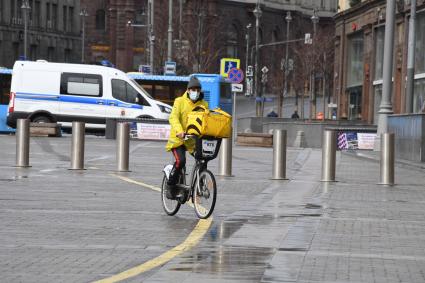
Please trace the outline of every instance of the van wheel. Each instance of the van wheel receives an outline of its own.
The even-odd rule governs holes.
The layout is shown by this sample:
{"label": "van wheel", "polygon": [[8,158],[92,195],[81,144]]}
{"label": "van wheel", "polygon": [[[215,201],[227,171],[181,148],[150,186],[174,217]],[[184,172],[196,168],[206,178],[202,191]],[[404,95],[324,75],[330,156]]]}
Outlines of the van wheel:
{"label": "van wheel", "polygon": [[50,123],[52,122],[50,118],[46,116],[37,116],[33,118],[32,121],[32,122],[37,123]]}

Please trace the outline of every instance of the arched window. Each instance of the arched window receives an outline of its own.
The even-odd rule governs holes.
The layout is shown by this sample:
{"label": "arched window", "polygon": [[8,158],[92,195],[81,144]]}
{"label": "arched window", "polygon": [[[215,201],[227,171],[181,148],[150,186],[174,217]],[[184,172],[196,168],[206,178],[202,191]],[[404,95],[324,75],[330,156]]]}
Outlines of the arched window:
{"label": "arched window", "polygon": [[232,58],[237,58],[238,56],[238,51],[237,47],[238,39],[238,30],[236,26],[232,24],[227,33],[227,37],[226,48],[227,56],[228,56]]}
{"label": "arched window", "polygon": [[96,29],[99,30],[105,30],[105,10],[97,10],[96,13]]}

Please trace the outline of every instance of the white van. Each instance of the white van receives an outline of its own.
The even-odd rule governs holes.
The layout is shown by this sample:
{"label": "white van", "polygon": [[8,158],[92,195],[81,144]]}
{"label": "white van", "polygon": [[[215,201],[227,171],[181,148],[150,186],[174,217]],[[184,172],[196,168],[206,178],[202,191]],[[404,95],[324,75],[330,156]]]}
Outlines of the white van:
{"label": "white van", "polygon": [[33,62],[29,61],[16,61],[12,72],[11,93],[7,116],[7,124],[12,127],[16,127],[16,120],[20,118],[27,118],[34,122],[61,122],[63,126],[69,127],[73,121],[85,121],[88,128],[105,128],[106,118],[145,118],[168,119],[172,109],[169,105],[155,100],[140,86],[123,72],[114,68],[95,65],[89,65],[58,63],[51,63],[44,61]]}

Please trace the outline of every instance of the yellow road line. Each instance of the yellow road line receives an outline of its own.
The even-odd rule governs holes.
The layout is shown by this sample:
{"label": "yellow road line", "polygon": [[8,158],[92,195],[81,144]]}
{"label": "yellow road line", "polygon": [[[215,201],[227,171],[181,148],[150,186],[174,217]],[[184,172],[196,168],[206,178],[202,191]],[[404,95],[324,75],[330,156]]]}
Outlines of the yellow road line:
{"label": "yellow road line", "polygon": [[111,174],[109,175],[114,176],[124,181],[135,184],[151,189],[158,192],[161,192],[161,188],[147,184],[142,182],[136,181],[132,179],[122,176],[120,176],[115,174]]}
{"label": "yellow road line", "polygon": [[[138,275],[142,273],[164,264],[184,252],[189,250],[195,246],[201,240],[208,230],[211,225],[212,221],[212,217],[206,220],[201,219],[183,243],[164,253],[157,257],[142,264],[132,268],[110,277],[94,282],[95,283],[109,283],[118,282]],[[129,178],[113,174],[110,175],[115,176],[127,182],[135,184],[157,191],[161,192],[161,189],[157,187],[133,180]]]}

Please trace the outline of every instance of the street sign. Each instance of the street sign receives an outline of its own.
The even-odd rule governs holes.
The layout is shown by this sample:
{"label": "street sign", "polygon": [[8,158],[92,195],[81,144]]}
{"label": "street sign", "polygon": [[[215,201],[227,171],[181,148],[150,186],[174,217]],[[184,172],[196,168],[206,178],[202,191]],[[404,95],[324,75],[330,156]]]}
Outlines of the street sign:
{"label": "street sign", "polygon": [[242,70],[237,68],[232,68],[228,73],[228,79],[233,83],[238,84],[242,82],[244,78],[244,75]]}
{"label": "street sign", "polygon": [[248,77],[252,77],[253,75],[253,66],[249,65],[247,68],[246,72],[246,76]]}
{"label": "street sign", "polygon": [[168,61],[165,62],[164,71],[164,75],[176,75],[176,62]]}
{"label": "street sign", "polygon": [[149,65],[139,65],[139,72],[147,74],[151,74],[151,66]]}
{"label": "street sign", "polygon": [[224,77],[228,77],[228,72],[233,68],[240,68],[240,59],[232,58],[222,58],[220,61],[220,74]]}
{"label": "street sign", "polygon": [[243,92],[243,84],[231,84],[231,91],[234,92]]}
{"label": "street sign", "polygon": [[312,44],[313,40],[312,41],[311,35],[310,33],[306,33],[305,36],[305,38],[304,43],[307,44]]}

